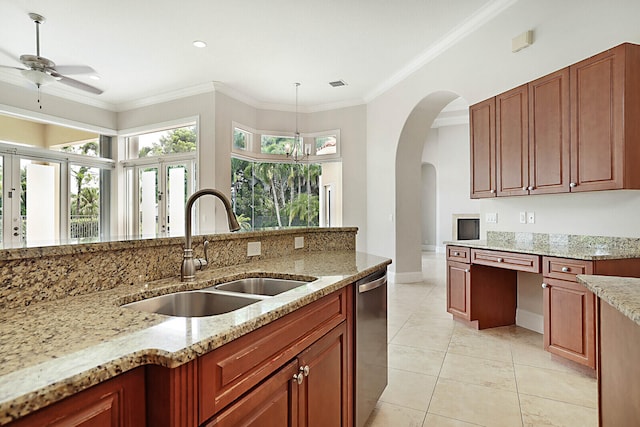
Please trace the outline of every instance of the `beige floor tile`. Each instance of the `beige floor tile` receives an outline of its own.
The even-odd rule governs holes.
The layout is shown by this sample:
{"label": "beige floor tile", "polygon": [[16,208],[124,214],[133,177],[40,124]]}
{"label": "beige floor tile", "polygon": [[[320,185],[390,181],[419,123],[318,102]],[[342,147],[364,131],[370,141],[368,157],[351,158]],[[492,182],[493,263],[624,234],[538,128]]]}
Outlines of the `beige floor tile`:
{"label": "beige floor tile", "polygon": [[439,377],[473,384],[496,388],[509,391],[516,392],[516,385],[513,364],[510,362],[499,361],[455,354],[449,352],[446,356]]}
{"label": "beige floor tile", "polygon": [[439,378],[428,409],[428,413],[486,426],[499,427],[516,427],[522,425],[517,393],[493,388],[465,383]]}
{"label": "beige floor tile", "polygon": [[576,373],[577,369],[575,365],[554,355],[544,350],[542,344],[539,346],[524,342],[525,343],[512,343],[511,348],[514,364],[524,365],[554,370],[569,373]]}
{"label": "beige floor tile", "polygon": [[437,377],[390,368],[388,372],[388,384],[380,399],[381,401],[398,405],[409,408],[426,412],[436,381]]}
{"label": "beige floor tile", "polygon": [[440,329],[434,325],[424,324],[411,325],[405,324],[397,333],[391,341],[392,344],[403,345],[419,348],[441,351],[446,351],[450,343],[452,332],[450,328]]}
{"label": "beige floor tile", "polygon": [[413,372],[438,377],[444,360],[445,352],[392,344],[388,346],[389,363],[389,367],[401,370]]}
{"label": "beige floor tile", "polygon": [[383,402],[379,402],[364,426],[369,427],[421,427],[425,416],[425,412]]}
{"label": "beige floor tile", "polygon": [[521,395],[520,400],[521,410],[525,427],[539,427],[543,426],[564,427],[596,427],[598,424],[598,414],[596,409],[584,407],[562,402],[525,395]]}
{"label": "beige floor tile", "polygon": [[423,427],[469,427],[478,426],[478,424],[467,423],[462,421],[433,414],[427,414],[424,422]]}
{"label": "beige floor tile", "polygon": [[523,365],[515,365],[516,380],[519,393],[541,397],[591,408],[597,408],[597,380],[578,373],[567,373],[554,370]]}
{"label": "beige floor tile", "polygon": [[505,340],[483,333],[483,331],[476,331],[467,327],[463,327],[467,330],[461,329],[456,325],[448,350],[451,353],[502,361],[512,362],[511,348],[510,344]]}

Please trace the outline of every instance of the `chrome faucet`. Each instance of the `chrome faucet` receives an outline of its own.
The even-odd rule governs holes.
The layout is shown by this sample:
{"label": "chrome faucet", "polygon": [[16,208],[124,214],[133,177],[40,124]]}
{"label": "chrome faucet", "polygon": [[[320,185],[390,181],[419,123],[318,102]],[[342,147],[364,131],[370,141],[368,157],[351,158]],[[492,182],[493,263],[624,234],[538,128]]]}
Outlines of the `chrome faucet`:
{"label": "chrome faucet", "polygon": [[[191,195],[187,201],[185,209],[185,244],[181,269],[181,280],[184,282],[195,280],[195,271],[204,267],[208,261],[193,258],[192,239],[192,208],[196,200],[205,195],[211,195],[215,196],[221,200],[225,207],[230,231],[234,232],[239,230],[240,226],[232,209],[231,203],[225,195],[219,191],[214,189],[202,189]],[[206,255],[206,243],[205,245],[205,257]],[[196,267],[196,260],[198,262]]]}

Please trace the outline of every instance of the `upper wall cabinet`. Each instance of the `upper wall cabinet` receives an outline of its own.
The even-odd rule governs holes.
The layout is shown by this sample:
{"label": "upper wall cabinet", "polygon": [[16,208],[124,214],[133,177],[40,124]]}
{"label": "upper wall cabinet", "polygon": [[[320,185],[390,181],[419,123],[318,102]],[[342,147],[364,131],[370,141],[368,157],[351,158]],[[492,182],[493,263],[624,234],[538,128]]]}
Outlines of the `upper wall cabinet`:
{"label": "upper wall cabinet", "polygon": [[491,197],[496,197],[496,186],[495,182],[496,178],[496,160],[495,151],[496,147],[495,132],[495,97],[487,100],[470,107],[470,129],[471,173],[471,195],[474,198]]}
{"label": "upper wall cabinet", "polygon": [[[640,81],[637,76],[640,71],[640,45],[623,44],[586,60],[516,88],[470,107],[471,155],[471,198],[617,189],[640,189],[640,168],[632,168],[631,161],[640,158]],[[495,105],[493,133],[485,131],[492,125],[475,125],[483,105]],[[495,147],[488,160],[485,151],[477,149],[481,141],[483,146]],[[488,192],[483,190],[487,182],[495,183]],[[484,171],[492,176],[485,176]]]}

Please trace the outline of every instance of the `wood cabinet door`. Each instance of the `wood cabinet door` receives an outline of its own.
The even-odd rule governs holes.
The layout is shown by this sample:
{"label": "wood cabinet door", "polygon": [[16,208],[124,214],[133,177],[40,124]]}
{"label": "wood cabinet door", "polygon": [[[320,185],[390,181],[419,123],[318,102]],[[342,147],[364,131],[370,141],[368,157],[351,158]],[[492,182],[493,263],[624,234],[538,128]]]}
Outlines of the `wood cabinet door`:
{"label": "wood cabinet door", "polygon": [[470,309],[471,305],[470,298],[470,286],[471,282],[470,265],[451,261],[447,263],[447,311],[452,314],[456,315],[470,321]]}
{"label": "wood cabinet door", "polygon": [[496,196],[496,186],[495,182],[496,176],[495,135],[495,97],[469,107],[470,123],[471,184],[471,198],[483,198]]}
{"label": "wood cabinet door", "polygon": [[624,106],[624,81],[625,73],[624,62],[625,44],[570,66],[571,126],[571,192],[616,189],[623,187],[624,138]]}
{"label": "wood cabinet door", "polygon": [[528,89],[526,84],[496,96],[496,168],[497,172],[496,181],[498,196],[528,195],[529,178],[528,117]]}
{"label": "wood cabinet door", "polygon": [[204,425],[208,427],[298,427],[298,404],[299,386],[293,377],[298,371],[298,360],[293,360],[255,388],[249,393],[209,420]]}
{"label": "wood cabinet door", "polygon": [[59,402],[8,425],[14,427],[40,426],[55,427],[136,427],[146,425],[145,410],[145,368],[139,368],[80,392]]}
{"label": "wood cabinet door", "polygon": [[556,72],[531,82],[528,86],[529,116],[529,188],[529,194],[536,194],[569,192],[570,168],[570,133],[569,68],[565,68]]}
{"label": "wood cabinet door", "polygon": [[301,389],[299,396],[299,414],[301,427],[339,427],[348,425],[348,406],[350,402],[348,390],[348,363],[346,323],[342,323],[298,356],[299,372],[305,375],[300,385]]}
{"label": "wood cabinet door", "polygon": [[595,304],[595,295],[578,283],[548,278],[544,278],[544,289],[543,293],[544,309],[544,346],[545,350],[594,369],[596,365],[595,355],[596,345]]}

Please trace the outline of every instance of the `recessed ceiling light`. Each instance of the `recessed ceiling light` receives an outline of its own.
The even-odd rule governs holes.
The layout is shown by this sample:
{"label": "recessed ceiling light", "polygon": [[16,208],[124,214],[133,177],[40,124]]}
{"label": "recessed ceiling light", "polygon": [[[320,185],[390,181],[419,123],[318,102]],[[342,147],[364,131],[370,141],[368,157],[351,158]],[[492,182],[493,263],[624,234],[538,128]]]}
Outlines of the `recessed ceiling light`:
{"label": "recessed ceiling light", "polygon": [[199,40],[195,40],[192,45],[198,48],[203,48],[207,46],[207,43],[203,41]]}
{"label": "recessed ceiling light", "polygon": [[97,81],[101,79],[102,78],[98,75],[90,75],[89,77],[90,79],[95,80]]}

